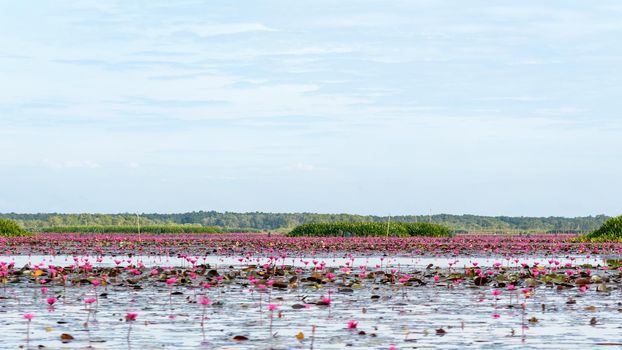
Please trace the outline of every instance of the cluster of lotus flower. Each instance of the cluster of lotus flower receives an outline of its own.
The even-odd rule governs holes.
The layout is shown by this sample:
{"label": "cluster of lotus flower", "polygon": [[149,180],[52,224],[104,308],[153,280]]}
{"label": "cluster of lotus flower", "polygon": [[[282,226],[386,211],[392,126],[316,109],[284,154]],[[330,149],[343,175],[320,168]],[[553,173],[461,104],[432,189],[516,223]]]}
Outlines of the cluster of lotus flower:
{"label": "cluster of lotus flower", "polygon": [[[91,289],[83,301],[87,310],[96,310],[102,288],[109,292],[108,287],[135,289],[145,285],[160,284],[169,288],[169,303],[176,287],[195,291],[193,302],[200,306],[202,328],[207,308],[218,302],[215,291],[237,285],[259,295],[267,307],[271,335],[274,315],[284,306],[270,299],[271,291],[316,290],[326,291],[321,297],[290,306],[295,309],[331,308],[336,293],[352,293],[355,289],[382,287],[405,293],[411,288],[429,287],[454,289],[473,286],[488,290],[495,303],[506,294],[519,300],[522,309],[537,290],[537,286],[547,285],[560,290],[575,288],[581,293],[606,292],[622,287],[622,267],[604,264],[594,266],[577,263],[573,254],[622,254],[622,245],[614,243],[572,243],[567,235],[537,235],[529,237],[483,236],[461,236],[449,238],[306,238],[268,237],[256,235],[176,235],[172,236],[150,235],[131,237],[116,235],[72,235],[53,234],[34,237],[20,237],[1,239],[0,246],[7,255],[44,253],[49,256],[69,254],[74,262],[65,266],[43,263],[18,266],[12,261],[0,261],[0,279],[5,289],[15,285],[28,285],[39,290],[51,313],[59,305],[58,297],[66,287]],[[361,257],[379,251],[392,255],[429,255],[449,259],[449,269],[431,265],[423,268],[390,265],[381,258],[379,265],[357,264]],[[186,266],[148,266],[134,255],[177,254]],[[481,267],[475,260],[458,267],[458,260],[451,257],[458,256],[500,256],[490,267]],[[235,258],[239,265],[216,268],[202,259],[211,254]],[[132,324],[140,315],[129,309],[125,315],[129,340]],[[115,254],[114,266],[100,266],[103,257]],[[330,264],[330,258],[338,255],[346,260],[341,266]],[[358,329],[358,320],[350,320],[344,325],[344,329]],[[22,315],[29,327],[35,316],[31,311]],[[537,261],[522,259],[536,254],[550,256]],[[565,262],[552,256],[566,256]],[[492,318],[502,317],[494,311]]]}
{"label": "cluster of lotus flower", "polygon": [[172,234],[164,235],[148,234],[138,235],[116,234],[61,234],[49,233],[23,237],[0,237],[0,246],[6,255],[19,255],[38,254],[53,255],[68,254],[75,255],[104,254],[109,255],[146,254],[167,255],[192,254],[201,256],[210,255],[242,255],[258,252],[266,253],[279,252],[291,255],[301,255],[312,256],[323,253],[348,252],[352,253],[376,255],[380,252],[389,255],[399,254],[405,252],[422,255],[450,255],[455,256],[486,255],[513,256],[543,254],[551,256],[573,254],[599,254],[622,253],[622,242],[577,242],[572,239],[577,236],[566,234],[511,235],[459,235],[452,237],[409,237],[405,238],[387,237],[293,237],[247,233],[241,234]]}

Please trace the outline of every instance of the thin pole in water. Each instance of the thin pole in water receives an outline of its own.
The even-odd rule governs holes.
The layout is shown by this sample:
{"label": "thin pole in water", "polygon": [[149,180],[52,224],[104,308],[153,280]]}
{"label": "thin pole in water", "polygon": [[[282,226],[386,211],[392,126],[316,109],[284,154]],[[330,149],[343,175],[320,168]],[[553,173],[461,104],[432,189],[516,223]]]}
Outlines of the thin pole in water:
{"label": "thin pole in water", "polygon": [[136,213],[137,219],[137,227],[139,242],[140,240],[140,218],[138,213]]}

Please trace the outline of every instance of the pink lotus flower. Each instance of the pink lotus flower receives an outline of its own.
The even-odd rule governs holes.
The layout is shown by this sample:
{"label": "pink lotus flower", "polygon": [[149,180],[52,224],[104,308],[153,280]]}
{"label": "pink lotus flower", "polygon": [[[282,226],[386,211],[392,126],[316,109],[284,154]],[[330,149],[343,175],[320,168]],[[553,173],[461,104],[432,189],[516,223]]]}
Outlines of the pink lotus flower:
{"label": "pink lotus flower", "polygon": [[354,320],[350,320],[347,324],[347,328],[350,329],[356,329],[358,325],[358,322]]}
{"label": "pink lotus flower", "polygon": [[171,286],[177,282],[177,279],[175,277],[171,277],[166,280],[166,284],[170,286]]}
{"label": "pink lotus flower", "polygon": [[276,304],[268,304],[268,308],[270,311],[274,311],[278,309],[278,305]]}
{"label": "pink lotus flower", "polygon": [[206,306],[211,304],[211,300],[209,298],[205,297],[201,297],[199,301],[200,304]]}
{"label": "pink lotus flower", "polygon": [[52,297],[48,298],[47,299],[47,304],[51,306],[55,304],[57,300],[56,298]]}
{"label": "pink lotus flower", "polygon": [[34,317],[35,316],[31,313],[25,313],[27,314],[23,314],[23,318],[29,321],[31,321]]}
{"label": "pink lotus flower", "polygon": [[136,321],[136,319],[138,315],[138,313],[127,313],[125,317],[125,318],[127,322]]}
{"label": "pink lotus flower", "polygon": [[493,290],[491,294],[494,296],[498,296],[502,294],[501,290]]}
{"label": "pink lotus flower", "polygon": [[95,302],[96,302],[96,298],[85,298],[84,301],[86,304],[91,304]]}

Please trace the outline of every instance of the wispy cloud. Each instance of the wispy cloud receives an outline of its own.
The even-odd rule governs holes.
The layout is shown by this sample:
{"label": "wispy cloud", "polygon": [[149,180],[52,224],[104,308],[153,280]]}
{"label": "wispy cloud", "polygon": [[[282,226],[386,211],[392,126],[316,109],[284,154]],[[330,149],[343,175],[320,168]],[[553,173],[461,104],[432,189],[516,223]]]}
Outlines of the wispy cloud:
{"label": "wispy cloud", "polygon": [[53,160],[47,159],[42,162],[47,167],[57,169],[81,169],[79,168],[88,169],[95,169],[103,167],[98,162],[91,160]]}
{"label": "wispy cloud", "polygon": [[312,172],[318,169],[313,164],[301,163],[296,163],[286,166],[287,170],[297,172]]}
{"label": "wispy cloud", "polygon": [[[373,1],[243,3],[190,0],[144,2],[73,0],[32,6],[19,0],[5,4],[0,15],[0,39],[3,89],[0,98],[0,163],[13,171],[0,173],[0,183],[20,183],[9,189],[0,210],[11,210],[11,202],[39,211],[36,198],[20,199],[20,190],[33,188],[56,199],[48,204],[56,210],[80,205],[81,192],[105,178],[110,187],[99,192],[102,207],[123,209],[113,195],[115,191],[134,191],[146,200],[137,204],[152,205],[153,194],[161,190],[160,177],[175,184],[192,210],[204,206],[206,198],[214,198],[216,209],[243,209],[238,198],[245,198],[245,205],[292,210],[307,210],[290,196],[303,187],[311,201],[324,202],[327,194],[340,193],[340,199],[326,205],[325,210],[346,208],[396,212],[426,210],[428,203],[450,210],[486,213],[499,210],[504,214],[587,214],[583,212],[549,212],[557,201],[590,203],[594,208],[617,211],[621,186],[603,186],[617,183],[622,147],[618,70],[622,61],[620,4],[614,0],[583,2],[525,0],[518,4],[483,1],[400,1],[381,3]],[[581,188],[586,176],[578,168],[599,170],[601,191],[576,191],[569,197],[567,188]],[[511,198],[530,205],[518,205],[503,195],[508,188],[516,189]],[[171,190],[161,197],[173,204],[180,197]],[[75,185],[76,193],[67,194],[56,189]],[[469,207],[457,205],[453,198],[462,198]]]}
{"label": "wispy cloud", "polygon": [[200,37],[212,37],[217,36],[238,34],[242,33],[265,32],[273,32],[277,30],[260,23],[225,23],[223,24],[211,24],[177,25],[164,29],[168,32],[173,34],[178,33],[185,33],[185,32],[194,34]]}

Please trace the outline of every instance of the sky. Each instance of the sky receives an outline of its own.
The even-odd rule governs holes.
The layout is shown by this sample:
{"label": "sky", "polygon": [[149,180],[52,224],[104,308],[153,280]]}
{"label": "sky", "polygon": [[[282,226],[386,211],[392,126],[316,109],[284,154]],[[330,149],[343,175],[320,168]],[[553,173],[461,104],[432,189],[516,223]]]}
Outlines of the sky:
{"label": "sky", "polygon": [[491,1],[442,0],[374,1],[196,1],[192,0],[80,1],[0,1],[0,212],[182,212],[196,210],[348,213],[387,215],[440,213],[523,216],[573,216],[622,214],[622,3],[616,0],[586,1],[559,0]]}

